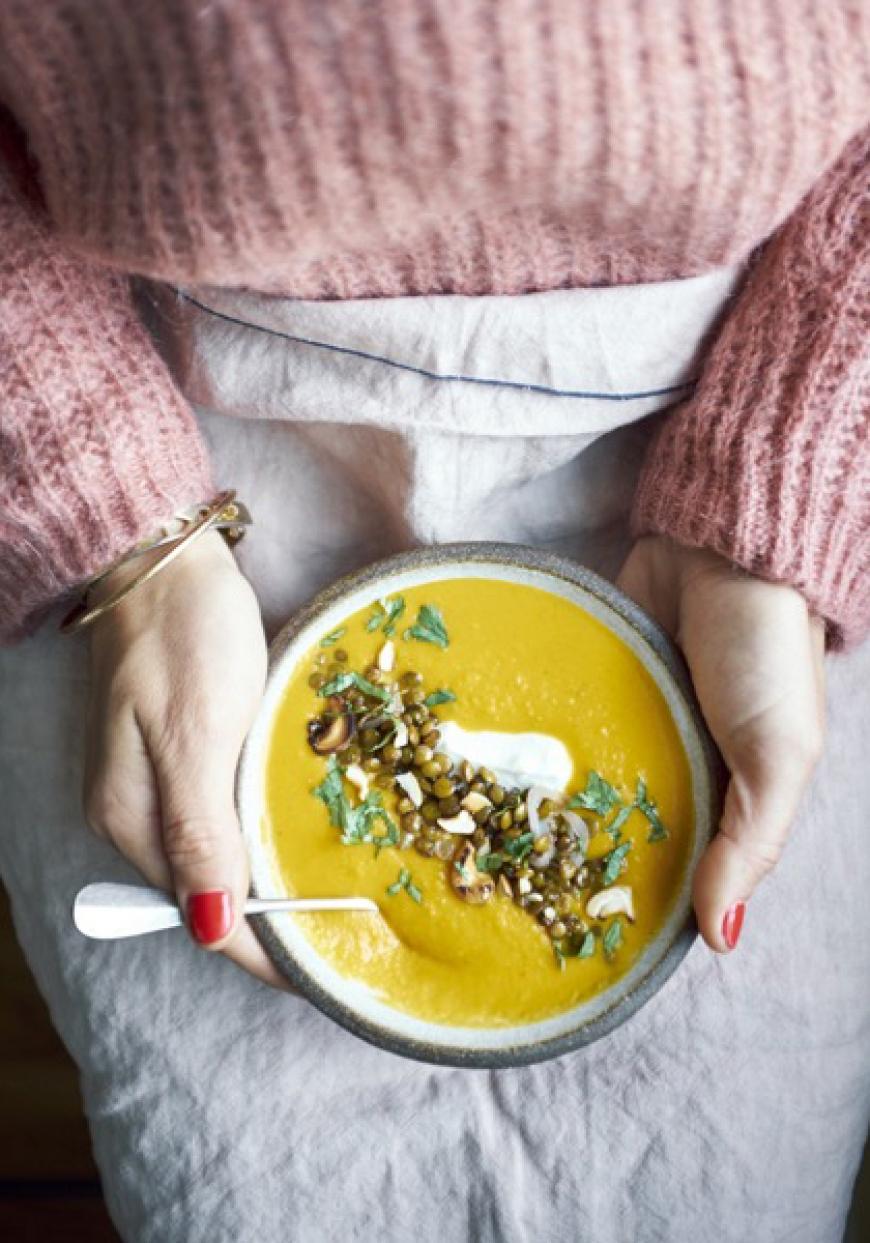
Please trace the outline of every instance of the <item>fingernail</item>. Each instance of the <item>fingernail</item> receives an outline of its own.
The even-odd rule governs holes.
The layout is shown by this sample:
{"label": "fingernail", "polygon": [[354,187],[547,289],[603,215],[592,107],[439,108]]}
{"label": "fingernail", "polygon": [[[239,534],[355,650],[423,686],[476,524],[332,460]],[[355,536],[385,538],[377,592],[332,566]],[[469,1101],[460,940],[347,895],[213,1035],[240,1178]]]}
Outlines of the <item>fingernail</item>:
{"label": "fingernail", "polygon": [[233,906],[231,894],[225,890],[216,890],[190,895],[187,906],[188,922],[192,934],[197,941],[205,945],[214,943],[227,935],[232,925],[232,914]]}
{"label": "fingernail", "polygon": [[739,938],[743,924],[746,907],[745,902],[739,901],[726,910],[722,925],[722,934],[729,950],[733,950]]}

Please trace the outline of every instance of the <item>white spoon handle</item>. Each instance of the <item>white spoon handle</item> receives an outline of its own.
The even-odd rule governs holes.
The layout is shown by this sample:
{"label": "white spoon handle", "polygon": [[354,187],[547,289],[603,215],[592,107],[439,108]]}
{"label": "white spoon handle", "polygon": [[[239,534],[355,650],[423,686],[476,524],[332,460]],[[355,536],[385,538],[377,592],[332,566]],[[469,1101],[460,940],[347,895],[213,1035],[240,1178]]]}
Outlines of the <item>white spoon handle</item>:
{"label": "white spoon handle", "polygon": [[[180,910],[176,903],[162,891],[143,887],[110,883],[96,883],[84,887],[76,897],[73,910],[73,920],[78,931],[88,937],[98,939],[114,939],[134,936],[178,926],[183,922]],[[246,915],[277,911],[356,911],[377,912],[378,906],[370,899],[359,897],[342,898],[248,899],[243,910]]]}

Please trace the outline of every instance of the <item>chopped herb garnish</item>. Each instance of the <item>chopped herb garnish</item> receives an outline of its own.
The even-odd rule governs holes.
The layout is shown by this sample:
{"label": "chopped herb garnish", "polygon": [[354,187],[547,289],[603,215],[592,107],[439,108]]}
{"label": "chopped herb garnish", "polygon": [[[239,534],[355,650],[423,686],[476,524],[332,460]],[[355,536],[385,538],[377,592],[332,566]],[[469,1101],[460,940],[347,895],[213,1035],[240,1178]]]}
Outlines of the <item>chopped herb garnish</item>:
{"label": "chopped herb garnish", "polygon": [[388,637],[395,632],[395,623],[404,612],[406,607],[405,599],[401,596],[391,598],[387,597],[380,599],[374,607],[374,611],[365,624],[366,631],[370,633],[383,626],[383,633]]}
{"label": "chopped herb garnish", "polygon": [[651,827],[647,839],[648,843],[655,843],[665,839],[669,836],[668,831],[660,817],[656,803],[648,798],[646,783],[642,778],[638,778],[634,806],[644,815]]}
{"label": "chopped herb garnish", "polygon": [[398,723],[394,717],[387,716],[385,723],[392,727],[392,733],[385,733],[381,739],[367,748],[367,754],[375,754],[393,741],[396,735],[398,728]]}
{"label": "chopped herb garnish", "polygon": [[404,889],[416,904],[421,904],[423,899],[422,892],[413,881],[411,873],[408,869],[403,867],[400,871],[397,880],[385,889],[388,896],[395,896]]}
{"label": "chopped herb garnish", "polygon": [[[335,756],[330,755],[327,773],[322,783],[313,790],[314,795],[327,806],[331,824],[342,831],[341,842],[350,845],[374,843],[376,855],[385,845],[397,845],[400,839],[398,828],[383,806],[382,793],[378,790],[372,790],[356,807],[351,804],[344,792],[343,781],[343,772]],[[377,823],[384,824],[384,835],[377,837],[373,834]]]}
{"label": "chopped herb garnish", "polygon": [[[457,695],[445,686],[427,690],[423,675],[410,669],[385,680],[372,668],[373,681],[346,668],[346,653],[339,651],[333,677],[321,685],[326,656],[318,657],[308,681],[315,693],[329,701],[308,725],[308,741],[318,755],[328,756],[325,777],[312,793],[323,803],[343,845],[371,844],[376,858],[387,846],[403,853],[408,847],[445,861],[451,886],[462,900],[484,903],[500,893],[543,923],[559,970],[565,970],[567,960],[595,957],[599,941],[609,962],[624,942],[626,925],[615,913],[631,914],[630,891],[608,890],[628,867],[628,855],[644,840],[637,831],[626,837],[624,827],[636,810],[648,823],[647,842],[659,842],[669,835],[643,777],[637,776],[635,795],[628,802],[616,787],[594,770],[587,771],[585,787],[566,800],[554,797],[538,818],[555,825],[556,855],[548,847],[536,853],[536,836],[530,827],[530,789],[517,784],[491,800],[478,794],[499,784],[486,769],[453,757],[432,756],[436,745],[422,728],[412,745],[413,729],[429,710],[456,701]],[[473,814],[474,839],[452,843],[447,833],[430,840],[431,819],[420,814],[418,799],[438,786],[438,794],[461,802],[467,790],[478,795]],[[450,640],[439,608],[430,604],[419,607],[417,619],[403,635],[446,649]],[[389,634],[406,607],[403,597],[380,599],[365,625],[367,631]],[[570,841],[573,817],[563,814],[570,808],[594,814],[596,839],[588,867],[581,867],[585,851],[579,838]],[[419,905],[425,896],[405,866],[385,892],[392,897],[404,892]],[[590,893],[601,913],[613,911],[614,915],[590,931],[579,915],[579,904],[590,903]],[[384,790],[407,791],[405,781],[418,783],[417,793],[397,800],[395,819],[386,811]],[[331,646],[346,632],[340,627],[321,638],[320,646]],[[366,781],[350,767],[351,762],[378,773]],[[351,783],[369,791],[363,798],[350,790]],[[529,871],[530,863],[543,871],[539,877]]]}
{"label": "chopped herb garnish", "polygon": [[347,630],[347,626],[340,626],[322,637],[318,645],[323,648],[334,645],[341,637],[343,637]]}
{"label": "chopped herb garnish", "polygon": [[635,808],[634,803],[621,807],[611,822],[604,826],[604,830],[612,836],[617,843],[621,835],[622,829]]}
{"label": "chopped herb garnish", "polygon": [[454,866],[456,871],[465,883],[469,885],[473,883],[473,875],[471,871],[466,865],[461,858],[454,860]]}
{"label": "chopped herb garnish", "polygon": [[565,970],[565,962],[567,958],[585,959],[593,956],[595,949],[595,935],[588,930],[581,940],[577,939],[553,943],[555,957],[560,970]]}
{"label": "chopped herb garnish", "polygon": [[590,929],[586,934],[575,956],[580,959],[584,959],[593,956],[595,949],[595,937]]}
{"label": "chopped herb garnish", "polygon": [[651,829],[647,839],[648,843],[656,843],[665,839],[669,836],[668,831],[657,815],[654,820],[647,816],[651,821]]}
{"label": "chopped herb garnish", "polygon": [[438,689],[425,697],[424,702],[425,706],[429,707],[433,707],[456,700],[456,695],[448,689]]}
{"label": "chopped herb garnish", "polygon": [[424,604],[420,607],[415,623],[403,632],[403,637],[407,639],[412,638],[435,645],[445,650],[449,644],[449,638],[440,609],[435,605]]}
{"label": "chopped herb garnish", "polygon": [[389,700],[390,696],[388,691],[374,684],[355,672],[345,672],[338,675],[323,685],[318,692],[322,697],[327,697],[340,694],[352,686],[369,696],[384,701]]}
{"label": "chopped herb garnish", "polygon": [[[376,848],[377,853],[384,844],[393,844],[392,839],[395,832],[395,825],[383,806],[382,795],[379,790],[373,790],[355,807],[348,806],[344,831],[341,839],[343,844],[349,845],[373,842],[381,842]],[[387,831],[384,838],[375,839],[373,829],[378,822],[384,823]]]}
{"label": "chopped herb garnish", "polygon": [[332,826],[343,829],[346,822],[346,810],[347,800],[344,794],[342,779],[342,771],[339,766],[335,755],[330,755],[327,768],[327,773],[321,784],[313,789],[314,796],[326,805]]}
{"label": "chopped herb garnish", "polygon": [[378,837],[372,837],[371,840],[375,849],[375,857],[378,857],[381,850],[386,846],[398,846],[400,841],[400,835],[398,827],[388,816],[385,819],[385,830],[383,835]]}
{"label": "chopped herb garnish", "polygon": [[617,916],[607,928],[603,934],[602,943],[605,955],[609,960],[613,957],[618,947],[622,944],[623,936],[623,931],[621,922]]}
{"label": "chopped herb garnish", "polygon": [[605,886],[612,884],[617,878],[625,866],[625,859],[633,844],[630,839],[617,847],[605,857],[605,866],[603,874],[603,882]]}
{"label": "chopped herb garnish", "polygon": [[606,815],[621,801],[615,788],[606,781],[596,771],[591,770],[588,775],[585,790],[574,795],[567,803],[567,809],[572,810],[578,808],[595,812],[600,815]]}
{"label": "chopped herb garnish", "polygon": [[521,861],[532,851],[535,838],[534,833],[528,832],[515,839],[505,841],[503,848],[504,852],[514,861]]}
{"label": "chopped herb garnish", "polygon": [[490,851],[486,853],[479,853],[475,860],[478,870],[489,872],[497,871],[506,863],[512,862],[511,856],[501,851]]}

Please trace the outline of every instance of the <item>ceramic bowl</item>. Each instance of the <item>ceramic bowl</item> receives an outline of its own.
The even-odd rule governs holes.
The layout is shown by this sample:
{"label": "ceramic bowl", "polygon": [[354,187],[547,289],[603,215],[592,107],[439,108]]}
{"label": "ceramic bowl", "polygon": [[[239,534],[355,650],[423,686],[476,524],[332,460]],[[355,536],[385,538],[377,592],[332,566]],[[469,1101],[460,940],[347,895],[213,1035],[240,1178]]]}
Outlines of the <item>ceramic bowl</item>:
{"label": "ceramic bowl", "polygon": [[606,625],[635,653],[656,683],[670,708],[688,757],[693,787],[696,832],[693,848],[680,893],[663,928],[628,972],[602,993],[547,1020],[506,1028],[449,1027],[403,1013],[378,1000],[366,987],[339,974],[305,939],[302,923],[285,914],[258,916],[252,922],[271,959],[307,999],[349,1031],[390,1051],[427,1062],[467,1067],[501,1068],[526,1064],[557,1056],[597,1040],[627,1020],[660,989],[686,955],[696,935],[691,906],[691,876],[717,822],[721,804],[721,763],[702,721],[683,660],[663,631],[635,604],[604,579],[568,560],[528,547],[487,543],[464,543],[418,549],[381,561],[334,582],[291,619],[271,644],[268,680],[262,706],[247,740],[239,768],[237,798],[242,829],[250,855],[253,893],[257,896],[282,896],[287,892],[262,825],[266,822],[265,768],[274,717],[297,661],[324,632],[333,629],[348,615],[384,596],[447,578],[491,578],[534,586],[568,599]]}

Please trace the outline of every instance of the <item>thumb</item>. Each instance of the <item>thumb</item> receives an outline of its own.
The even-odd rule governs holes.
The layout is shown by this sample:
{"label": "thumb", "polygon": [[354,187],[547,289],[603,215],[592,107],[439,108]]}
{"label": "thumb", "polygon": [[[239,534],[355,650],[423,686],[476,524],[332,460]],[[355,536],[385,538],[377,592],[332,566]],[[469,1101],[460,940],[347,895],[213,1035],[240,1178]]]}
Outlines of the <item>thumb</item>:
{"label": "thumb", "polygon": [[179,904],[194,940],[211,949],[223,949],[238,928],[249,886],[248,861],[235,810],[233,792],[237,755],[212,744],[204,748],[200,738],[199,745],[162,755],[156,766],[160,797],[163,845]]}
{"label": "thumb", "polygon": [[759,883],[781,857],[797,807],[821,748],[821,739],[812,732],[790,734],[766,732],[763,717],[744,736],[731,744],[725,758],[732,773],[718,833],[710,843],[696,870],[693,888],[694,905],[701,934],[712,949],[722,952],[735,948],[741,930],[747,902]]}

